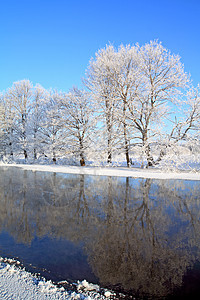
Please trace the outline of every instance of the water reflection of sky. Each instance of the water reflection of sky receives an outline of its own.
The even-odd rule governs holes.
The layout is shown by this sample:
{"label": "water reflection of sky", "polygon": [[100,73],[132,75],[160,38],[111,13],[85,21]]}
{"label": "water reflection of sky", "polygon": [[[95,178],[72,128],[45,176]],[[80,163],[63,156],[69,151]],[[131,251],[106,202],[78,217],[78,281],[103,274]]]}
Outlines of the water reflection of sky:
{"label": "water reflection of sky", "polygon": [[200,261],[200,186],[196,181],[139,179],[99,176],[70,175],[42,172],[23,171],[17,168],[7,168],[0,167],[0,256],[18,257],[27,266],[33,265],[31,270],[42,272],[45,268],[44,274],[54,280],[79,280],[86,279],[92,282],[99,282],[105,286],[120,286],[122,290],[131,291],[135,295],[149,295],[163,297],[174,290],[174,286],[179,288],[187,282],[186,278],[187,270],[193,268],[195,262]]}

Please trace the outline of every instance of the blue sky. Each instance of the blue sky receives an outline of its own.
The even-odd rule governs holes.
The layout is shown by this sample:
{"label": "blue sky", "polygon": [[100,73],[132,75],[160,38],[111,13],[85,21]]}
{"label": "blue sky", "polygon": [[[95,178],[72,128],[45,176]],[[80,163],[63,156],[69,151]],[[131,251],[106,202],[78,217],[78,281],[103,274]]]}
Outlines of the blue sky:
{"label": "blue sky", "polygon": [[89,63],[90,58],[94,56],[96,51],[111,42],[116,47],[122,44],[134,44],[138,42],[141,45],[151,40],[158,39],[168,49],[173,53],[180,55],[186,71],[191,74],[195,86],[200,80],[200,0],[194,0],[121,0],[69,0],[8,0],[0,2],[0,69],[1,73],[0,92],[11,86],[13,82],[23,79],[29,79],[34,84],[39,83],[46,88],[56,88],[60,90],[67,91],[74,85],[81,87],[81,80]]}

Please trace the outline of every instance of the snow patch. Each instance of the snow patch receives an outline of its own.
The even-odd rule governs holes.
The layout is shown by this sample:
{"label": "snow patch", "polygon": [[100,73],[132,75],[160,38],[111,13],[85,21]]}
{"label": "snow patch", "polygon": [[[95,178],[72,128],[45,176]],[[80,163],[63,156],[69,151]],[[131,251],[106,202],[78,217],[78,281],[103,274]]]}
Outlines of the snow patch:
{"label": "snow patch", "polygon": [[99,299],[114,299],[115,294],[110,291],[102,289],[96,284],[89,283],[85,280],[79,282],[79,281],[75,284],[77,291],[69,291],[65,290],[63,286],[58,286],[54,284],[51,280],[46,280],[43,278],[38,278],[37,276],[30,273],[19,267],[20,262],[13,259],[8,259],[0,257],[0,299],[18,299],[23,300],[27,299],[32,300],[42,300],[47,299],[52,300],[57,299],[61,300],[68,299],[86,300]]}
{"label": "snow patch", "polygon": [[78,281],[78,285],[77,288],[78,290],[91,291],[99,291],[100,289],[101,288],[97,285],[96,285],[89,283],[85,280],[84,280],[81,282]]}
{"label": "snow patch", "polygon": [[153,168],[151,169],[128,168],[126,167],[85,167],[70,166],[48,165],[33,165],[15,164],[3,165],[9,167],[18,167],[27,170],[37,171],[50,172],[62,173],[75,174],[91,175],[102,176],[109,176],[126,177],[141,178],[164,179],[173,179],[194,180],[200,180],[200,172],[186,171],[188,172],[182,171],[161,171],[163,170]]}

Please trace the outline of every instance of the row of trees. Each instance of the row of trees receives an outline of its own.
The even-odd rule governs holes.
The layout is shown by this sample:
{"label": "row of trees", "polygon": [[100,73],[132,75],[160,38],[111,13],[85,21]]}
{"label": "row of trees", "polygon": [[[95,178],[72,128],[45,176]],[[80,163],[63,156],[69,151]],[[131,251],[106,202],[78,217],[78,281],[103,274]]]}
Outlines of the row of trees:
{"label": "row of trees", "polygon": [[2,95],[1,102],[1,151],[3,156],[7,156],[13,159],[14,155],[18,156],[23,154],[25,159],[32,158],[37,159],[42,156],[51,157],[55,163],[57,157],[64,156],[68,154],[79,155],[84,159],[84,153],[90,145],[89,131],[93,129],[92,121],[93,107],[91,106],[89,94],[85,91],[74,88],[67,94],[51,90],[47,91],[39,85],[33,86],[29,80],[24,80],[14,83],[12,87]]}
{"label": "row of trees", "polygon": [[[85,89],[74,88],[67,93],[60,92],[53,90],[47,91],[39,85],[33,86],[29,80],[16,81],[11,88],[1,95],[0,108],[0,126],[1,154],[11,158],[15,155],[23,154],[25,159],[32,158],[36,159],[42,155],[50,157],[55,161],[58,156],[79,156],[84,161],[89,152],[102,155],[103,160],[107,155],[107,162],[112,163],[113,153],[124,153],[126,158],[127,166],[131,164],[130,151],[138,144],[147,162],[147,166],[151,166],[159,162],[166,153],[169,146],[171,147],[181,142],[198,139],[200,115],[200,91],[199,86],[193,87],[190,78],[185,72],[179,56],[172,54],[156,40],[142,46],[137,45],[131,46],[121,46],[117,49],[110,45],[98,51],[95,58],[91,60],[83,81]],[[159,149],[159,155],[155,158],[152,154],[152,146],[155,142]]]}

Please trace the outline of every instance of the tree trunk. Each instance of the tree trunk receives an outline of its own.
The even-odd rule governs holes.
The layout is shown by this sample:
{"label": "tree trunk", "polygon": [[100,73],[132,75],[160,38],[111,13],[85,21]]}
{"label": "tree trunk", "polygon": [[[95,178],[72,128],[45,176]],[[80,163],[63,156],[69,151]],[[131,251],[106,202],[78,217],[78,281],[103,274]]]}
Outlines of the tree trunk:
{"label": "tree trunk", "polygon": [[123,112],[123,120],[124,136],[124,143],[125,153],[127,165],[127,167],[130,167],[130,163],[129,150],[128,144],[127,133],[126,115],[126,103],[124,99]]}
{"label": "tree trunk", "polygon": [[110,140],[108,140],[108,152],[107,163],[110,163],[108,164],[112,163],[112,154],[110,146]]}
{"label": "tree trunk", "polygon": [[22,114],[22,128],[23,144],[23,149],[25,160],[29,157],[28,156],[26,148],[26,114]]}
{"label": "tree trunk", "polygon": [[35,146],[34,148],[34,160],[38,159],[37,158],[37,152]]}
{"label": "tree trunk", "polygon": [[126,157],[127,167],[130,167],[130,163],[129,150],[128,144],[127,133],[126,125],[124,122],[124,140],[125,146],[124,144],[125,149],[125,153]]}
{"label": "tree trunk", "polygon": [[146,165],[147,169],[149,166],[153,166],[155,164],[153,159],[153,155],[152,157],[149,144],[148,141],[147,134],[146,130],[143,134],[143,144],[145,151],[146,158],[147,160],[147,167]]}
{"label": "tree trunk", "polygon": [[56,135],[56,131],[54,129],[54,125],[53,127],[52,140],[52,144],[53,148],[52,149],[53,159],[52,159],[54,164],[56,164],[56,149],[55,145]]}
{"label": "tree trunk", "polygon": [[82,137],[80,135],[79,137],[80,151],[80,164],[81,166],[85,166],[84,152],[83,141]]}
{"label": "tree trunk", "polygon": [[155,164],[159,164],[159,163],[163,158],[166,154],[167,146],[165,146],[165,149],[161,149],[160,152],[158,159],[155,161]]}
{"label": "tree trunk", "polygon": [[154,161],[152,156],[150,152],[150,148],[149,144],[145,146],[145,150],[147,161],[147,169],[149,166],[153,166],[154,165]]}
{"label": "tree trunk", "polygon": [[107,122],[108,139],[107,144],[108,142],[108,149],[107,147],[108,151],[107,149],[108,152],[107,163],[110,163],[108,164],[112,163],[112,141],[111,130],[111,126],[110,122]]}
{"label": "tree trunk", "polygon": [[37,158],[37,154],[36,145],[36,132],[37,132],[35,128],[34,133],[34,151],[33,149],[34,153],[34,160],[38,159]]}
{"label": "tree trunk", "polygon": [[52,159],[54,164],[56,164],[56,158],[55,149],[53,149],[53,159]]}
{"label": "tree trunk", "polygon": [[109,102],[109,98],[108,100],[106,96],[106,120],[107,128],[108,138],[107,142],[108,148],[107,147],[108,151],[107,149],[108,152],[107,163],[112,163],[112,131],[111,114],[111,108]]}
{"label": "tree trunk", "polygon": [[9,149],[10,157],[13,161],[13,148],[12,137],[13,131],[12,127],[9,131]]}
{"label": "tree trunk", "polygon": [[13,153],[12,146],[12,142],[9,143],[10,151],[10,156],[13,160]]}
{"label": "tree trunk", "polygon": [[26,149],[24,149],[24,153],[25,161],[28,157],[28,155]]}

